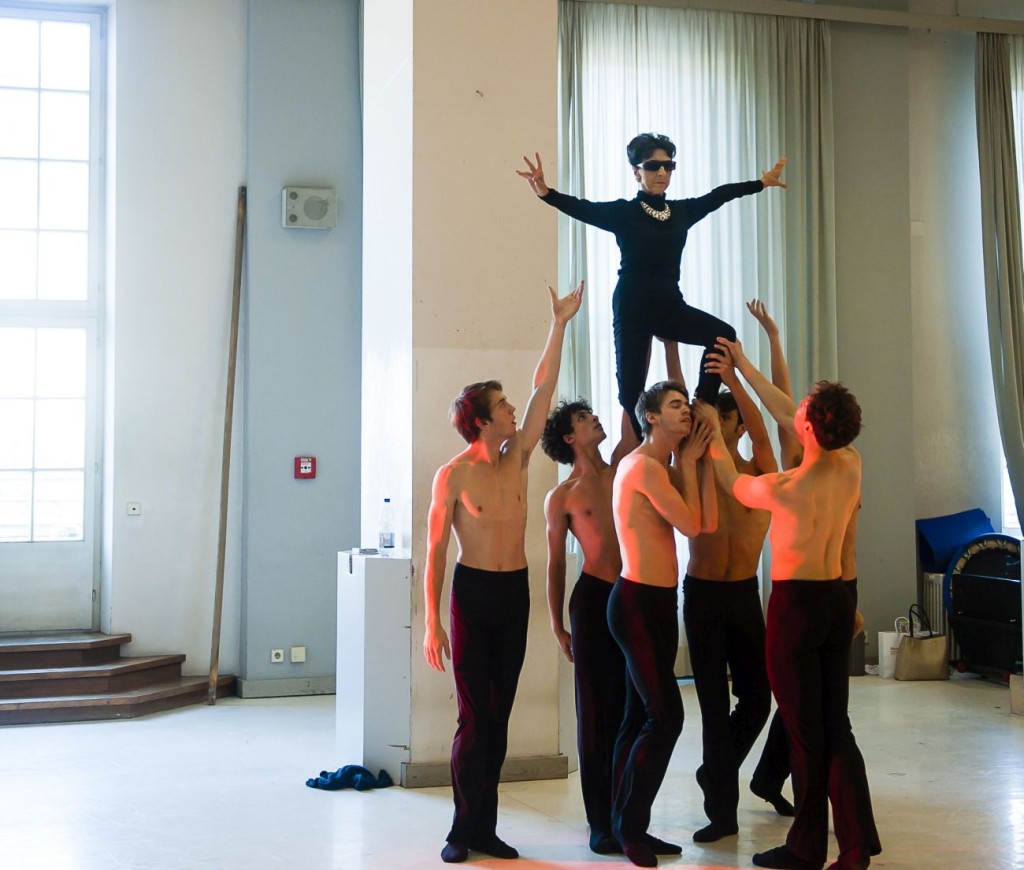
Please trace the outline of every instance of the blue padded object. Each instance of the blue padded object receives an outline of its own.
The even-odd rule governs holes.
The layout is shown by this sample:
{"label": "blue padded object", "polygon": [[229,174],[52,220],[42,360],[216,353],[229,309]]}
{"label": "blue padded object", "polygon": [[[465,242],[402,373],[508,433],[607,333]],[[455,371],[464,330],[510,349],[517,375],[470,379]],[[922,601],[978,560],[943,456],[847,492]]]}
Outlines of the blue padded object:
{"label": "blue padded object", "polygon": [[337,790],[349,788],[361,791],[392,786],[394,782],[383,768],[376,777],[367,769],[358,765],[347,765],[333,772],[322,771],[318,777],[307,779],[306,783],[308,787],[326,790]]}
{"label": "blue padded object", "polygon": [[918,549],[922,570],[927,573],[945,573],[954,554],[966,544],[983,535],[994,533],[994,529],[989,518],[981,509],[976,508],[955,514],[916,520],[918,543]]}

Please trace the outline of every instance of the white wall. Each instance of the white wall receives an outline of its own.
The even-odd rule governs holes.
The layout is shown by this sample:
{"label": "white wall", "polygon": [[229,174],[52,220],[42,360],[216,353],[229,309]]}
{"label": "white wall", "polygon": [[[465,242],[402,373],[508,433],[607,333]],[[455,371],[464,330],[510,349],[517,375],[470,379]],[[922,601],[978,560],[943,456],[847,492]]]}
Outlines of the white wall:
{"label": "white wall", "polygon": [[[861,603],[868,621],[872,655],[877,634],[916,599],[915,519],[982,507],[999,527],[1000,450],[996,426],[985,311],[981,252],[980,201],[974,103],[974,34],[833,24],[832,28],[835,89],[837,248],[840,374],[863,401],[866,427],[858,443],[864,458],[864,504],[858,546]],[[917,0],[910,11],[949,14],[955,11],[945,0]],[[960,14],[1006,14],[1007,9],[991,3],[961,5]]]}
{"label": "white wall", "polygon": [[862,509],[859,522],[857,548],[860,602],[871,636],[916,600],[915,520],[912,425],[913,389],[911,339],[911,271],[909,237],[909,141],[907,31],[858,25],[832,25],[832,39],[835,152],[837,309],[839,378],[859,397],[865,426],[856,444],[863,457]]}
{"label": "white wall", "polygon": [[[108,290],[108,338],[116,349],[108,374],[105,477],[108,481],[102,591],[102,628],[135,635],[129,653],[186,652],[185,672],[202,673],[208,667],[218,532],[220,469],[237,186],[244,181],[246,25],[244,0],[158,2],[154,0],[118,0],[111,51],[117,79],[109,127],[116,140],[109,222],[115,246],[108,268],[114,279]],[[239,563],[238,559],[239,501],[237,489],[232,499],[221,668],[224,673],[238,668]],[[142,516],[127,518],[125,503],[142,502]]]}
{"label": "white wall", "polygon": [[414,285],[413,261],[414,131],[413,104],[413,0],[378,0],[363,6],[363,127],[367,169],[363,178],[362,424],[361,531],[359,543],[376,548],[379,516],[384,498],[391,498],[396,518],[396,547],[405,555],[411,546],[412,512],[412,444],[430,435],[412,419],[414,386],[412,313]]}
{"label": "white wall", "polygon": [[974,96],[975,35],[916,30],[910,34],[911,227],[914,391],[913,424],[917,516],[930,517],[980,506],[999,528],[1001,447],[997,430],[988,339],[981,244],[980,191]]}
{"label": "white wall", "polygon": [[[446,419],[451,399],[465,383],[492,377],[501,378],[513,403],[523,407],[549,322],[546,283],[554,283],[557,267],[555,217],[542,209],[513,172],[525,152],[556,153],[556,4],[547,0],[482,4],[475,0],[390,0],[365,7],[366,195],[364,312],[363,537],[372,537],[379,498],[400,492],[402,546],[410,546],[415,572],[412,596],[413,763],[447,760],[456,716],[450,669],[444,676],[428,669],[421,652],[423,626],[422,573],[430,482],[437,468],[465,447]],[[528,651],[510,731],[510,756],[556,755],[558,751],[557,648],[550,637],[544,606],[543,495],[556,479],[555,466],[538,452],[531,464],[527,545],[533,605]],[[450,550],[444,612],[456,550]]]}
{"label": "white wall", "polygon": [[[246,304],[245,453],[241,690],[245,696],[333,691],[336,662],[336,552],[359,544],[359,450],[362,179],[357,0],[249,0],[247,175],[250,214]],[[281,226],[281,195],[285,186],[334,188],[338,199],[338,222],[334,229],[300,229]],[[293,458],[308,455],[318,458],[316,480],[294,480]],[[271,664],[271,649],[306,648],[306,662]]]}

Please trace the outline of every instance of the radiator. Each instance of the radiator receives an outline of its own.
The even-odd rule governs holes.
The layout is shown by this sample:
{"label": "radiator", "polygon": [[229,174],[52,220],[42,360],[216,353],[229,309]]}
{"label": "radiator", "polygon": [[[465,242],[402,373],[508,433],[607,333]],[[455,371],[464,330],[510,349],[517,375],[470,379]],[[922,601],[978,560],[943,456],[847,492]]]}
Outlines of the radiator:
{"label": "radiator", "polygon": [[949,652],[951,661],[958,661],[961,657],[961,651],[949,631],[948,616],[944,601],[944,583],[945,575],[940,573],[924,573],[921,605],[927,614],[933,631],[949,636]]}

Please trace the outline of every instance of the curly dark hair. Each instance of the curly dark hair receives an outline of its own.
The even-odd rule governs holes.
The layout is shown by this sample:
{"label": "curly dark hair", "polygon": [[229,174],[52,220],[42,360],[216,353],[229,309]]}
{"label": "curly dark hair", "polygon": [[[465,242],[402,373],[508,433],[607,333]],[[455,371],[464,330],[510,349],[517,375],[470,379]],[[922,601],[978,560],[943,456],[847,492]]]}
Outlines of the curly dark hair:
{"label": "curly dark hair", "polygon": [[859,434],[862,428],[861,409],[854,395],[841,383],[822,380],[816,383],[810,394],[806,409],[806,418],[811,425],[817,442],[823,449],[831,451],[849,445]]}
{"label": "curly dark hair", "polygon": [[672,391],[681,393],[689,402],[689,394],[684,384],[677,381],[667,380],[656,383],[640,394],[635,410],[635,414],[641,428],[642,435],[646,437],[649,433],[651,426],[646,416],[647,412],[659,413],[665,396]]}
{"label": "curly dark hair", "polygon": [[503,386],[496,380],[488,380],[468,385],[455,397],[450,407],[449,418],[456,429],[466,442],[471,444],[480,438],[480,430],[478,420],[491,421],[490,396],[491,392],[502,392]]}
{"label": "curly dark hair", "polygon": [[659,149],[664,149],[670,158],[674,158],[676,151],[676,147],[668,137],[661,134],[651,133],[642,133],[634,137],[628,144],[626,148],[627,155],[630,165],[634,167],[638,166],[654,152]]}
{"label": "curly dark hair", "polygon": [[550,459],[563,464],[572,465],[574,461],[574,452],[571,446],[564,440],[566,436],[573,434],[572,422],[575,415],[581,411],[592,413],[592,408],[588,402],[580,399],[573,402],[562,400],[551,413],[547,419],[541,439],[541,445],[544,452]]}

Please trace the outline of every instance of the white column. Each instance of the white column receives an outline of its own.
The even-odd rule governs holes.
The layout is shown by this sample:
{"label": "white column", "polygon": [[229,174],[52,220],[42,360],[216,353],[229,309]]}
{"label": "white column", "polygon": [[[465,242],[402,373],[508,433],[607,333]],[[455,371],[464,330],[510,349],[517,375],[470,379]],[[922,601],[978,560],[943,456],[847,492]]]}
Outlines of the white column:
{"label": "white column", "polygon": [[[556,141],[557,7],[554,0],[377,0],[364,6],[364,94],[363,483],[363,543],[373,539],[381,499],[393,498],[399,517],[399,546],[410,549],[413,567],[410,658],[412,681],[411,763],[447,764],[456,716],[450,670],[442,676],[428,668],[421,653],[423,609],[422,582],[426,516],[433,472],[465,446],[446,418],[449,404],[463,384],[488,378],[501,379],[513,404],[525,404],[550,317],[545,286],[557,278],[555,212],[538,202],[515,172],[524,154],[539,151],[554,163]],[[527,546],[531,580],[532,612],[528,649],[510,729],[509,758],[559,759],[557,649],[550,636],[544,597],[545,550],[542,507],[544,494],[556,481],[556,467],[538,450],[531,465]],[[450,548],[446,596],[456,552]]]}

